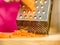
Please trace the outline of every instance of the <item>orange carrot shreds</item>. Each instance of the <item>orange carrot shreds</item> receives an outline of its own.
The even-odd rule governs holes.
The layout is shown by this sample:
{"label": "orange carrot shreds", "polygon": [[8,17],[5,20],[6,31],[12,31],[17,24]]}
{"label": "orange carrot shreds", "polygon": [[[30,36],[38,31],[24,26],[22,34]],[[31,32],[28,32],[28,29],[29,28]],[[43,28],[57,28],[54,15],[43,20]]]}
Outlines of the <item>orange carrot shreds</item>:
{"label": "orange carrot shreds", "polygon": [[0,33],[0,38],[9,38],[9,34],[4,33]]}
{"label": "orange carrot shreds", "polygon": [[21,0],[24,4],[28,6],[32,11],[36,9],[35,8],[34,1],[36,0]]}
{"label": "orange carrot shreds", "polygon": [[35,34],[31,32],[26,31],[28,30],[21,29],[19,30],[15,30],[14,32],[10,33],[4,33],[0,32],[0,38],[18,38],[16,37],[20,38],[24,37],[23,38],[25,37],[28,38],[33,37],[31,38],[35,37],[33,38],[38,37],[43,37],[45,35],[41,34]]}

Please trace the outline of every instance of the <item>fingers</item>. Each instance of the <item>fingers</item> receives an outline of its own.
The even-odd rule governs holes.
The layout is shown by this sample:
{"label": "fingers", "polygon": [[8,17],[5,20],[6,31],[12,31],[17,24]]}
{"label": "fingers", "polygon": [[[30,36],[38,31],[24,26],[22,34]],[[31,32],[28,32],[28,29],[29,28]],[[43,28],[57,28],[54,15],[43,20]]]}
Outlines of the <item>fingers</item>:
{"label": "fingers", "polygon": [[21,0],[3,0],[6,2],[19,2]]}
{"label": "fingers", "polygon": [[16,1],[14,2],[19,2],[21,0],[11,0],[9,1],[13,2]]}
{"label": "fingers", "polygon": [[10,0],[3,0],[6,2],[10,2]]}

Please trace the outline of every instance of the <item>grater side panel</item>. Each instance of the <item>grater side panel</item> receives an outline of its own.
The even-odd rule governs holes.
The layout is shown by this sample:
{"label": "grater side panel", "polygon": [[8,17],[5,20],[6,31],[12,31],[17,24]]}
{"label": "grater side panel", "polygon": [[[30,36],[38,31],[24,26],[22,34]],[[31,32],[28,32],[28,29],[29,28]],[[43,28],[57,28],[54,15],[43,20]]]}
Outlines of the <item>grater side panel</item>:
{"label": "grater side panel", "polygon": [[30,32],[41,34],[47,34],[48,32],[49,26],[48,22],[42,21],[39,22],[35,21],[19,21],[22,23],[18,23],[19,29],[25,29],[29,31]]}

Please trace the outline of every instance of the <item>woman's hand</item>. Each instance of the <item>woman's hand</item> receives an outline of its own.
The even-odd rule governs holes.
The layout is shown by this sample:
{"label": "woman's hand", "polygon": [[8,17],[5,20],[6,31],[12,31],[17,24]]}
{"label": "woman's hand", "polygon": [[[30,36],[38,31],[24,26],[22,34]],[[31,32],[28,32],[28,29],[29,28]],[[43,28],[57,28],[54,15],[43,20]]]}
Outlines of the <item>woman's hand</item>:
{"label": "woman's hand", "polygon": [[20,1],[17,0],[19,2],[15,2],[17,1],[15,0],[11,1],[13,0],[0,0],[0,32],[14,32],[12,31],[17,30],[16,18],[17,16],[20,4]]}
{"label": "woman's hand", "polygon": [[[32,11],[36,9],[35,8],[34,1],[36,0],[21,0],[23,3],[29,7]],[[3,0],[6,2],[19,2],[20,0]]]}

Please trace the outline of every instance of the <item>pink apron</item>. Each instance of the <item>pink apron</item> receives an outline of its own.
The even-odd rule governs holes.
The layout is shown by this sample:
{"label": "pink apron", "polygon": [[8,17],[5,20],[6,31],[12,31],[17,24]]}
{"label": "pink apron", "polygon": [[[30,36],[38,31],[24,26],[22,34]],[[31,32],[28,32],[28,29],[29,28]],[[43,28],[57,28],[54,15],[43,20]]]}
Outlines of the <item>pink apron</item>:
{"label": "pink apron", "polygon": [[20,3],[21,2],[8,2],[8,3],[3,0],[0,0],[0,32],[14,32],[12,31],[17,30],[16,19],[19,7]]}

